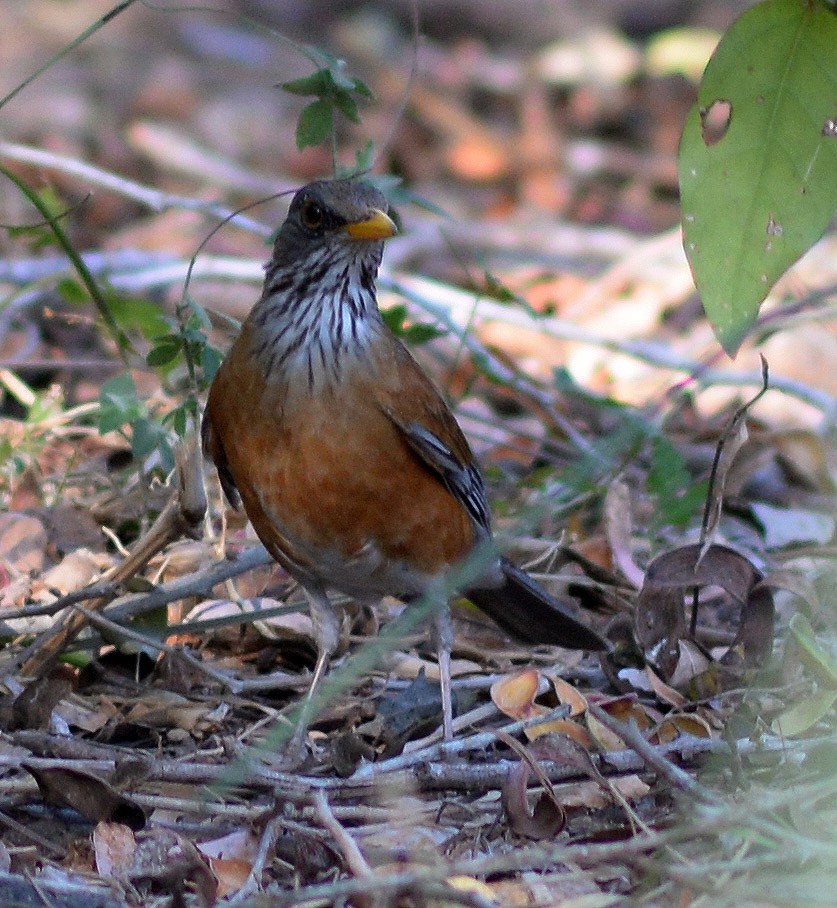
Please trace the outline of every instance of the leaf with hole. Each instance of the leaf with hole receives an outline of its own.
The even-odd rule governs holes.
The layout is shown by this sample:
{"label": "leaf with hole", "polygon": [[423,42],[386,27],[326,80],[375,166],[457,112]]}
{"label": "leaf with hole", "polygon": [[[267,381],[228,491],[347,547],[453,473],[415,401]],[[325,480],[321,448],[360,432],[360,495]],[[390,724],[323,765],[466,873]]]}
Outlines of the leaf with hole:
{"label": "leaf with hole", "polygon": [[697,102],[689,116],[682,139],[679,164],[685,250],[708,316],[724,349],[733,354],[756,319],[760,304],[781,274],[823,235],[837,208],[837,137],[829,133],[826,123],[834,117],[837,94],[837,15],[821,0],[768,0],[747,11],[726,33],[705,70]]}

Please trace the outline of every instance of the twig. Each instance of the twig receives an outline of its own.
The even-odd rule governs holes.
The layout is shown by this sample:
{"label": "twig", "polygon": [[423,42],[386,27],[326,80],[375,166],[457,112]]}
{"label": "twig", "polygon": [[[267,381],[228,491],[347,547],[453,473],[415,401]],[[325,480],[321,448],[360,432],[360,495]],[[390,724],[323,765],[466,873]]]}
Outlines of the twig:
{"label": "twig", "polygon": [[253,569],[273,563],[273,559],[261,545],[256,545],[240,553],[236,558],[217,562],[204,569],[166,583],[147,593],[126,595],[112,602],[106,611],[107,617],[115,621],[121,621],[152,610],[181,599],[204,594],[223,581],[236,577]]}
{"label": "twig", "polygon": [[513,722],[499,729],[482,732],[457,740],[442,742],[374,764],[367,764],[358,769],[350,779],[358,782],[370,780],[387,773],[399,771],[417,765],[444,758],[470,750],[483,750],[497,740],[498,731],[509,735],[516,734],[523,730],[569,716],[570,706],[562,705],[543,715]]}
{"label": "twig", "polygon": [[708,804],[717,805],[717,799],[701,786],[687,773],[671,762],[660,749],[646,740],[635,723],[625,723],[616,719],[596,704],[588,704],[588,708],[594,718],[624,741],[642,760],[645,764],[663,776],[677,788]]}
{"label": "twig", "polygon": [[[177,450],[178,488],[145,536],[138,542],[127,559],[114,570],[108,580],[117,584],[133,576],[168,543],[184,534],[198,538],[202,530],[202,523],[206,510],[206,500],[201,471],[198,462],[198,442],[196,436],[190,436]],[[39,636],[20,656],[22,676],[38,677],[51,665],[86,625],[87,617],[81,610],[67,612],[66,618]],[[92,601],[90,611],[102,610],[109,600],[103,598]]]}
{"label": "twig", "polygon": [[231,223],[262,236],[270,236],[271,228],[222,205],[185,196],[167,193],[143,185],[74,158],[19,144],[0,142],[0,158],[37,166],[77,178],[86,184],[96,186],[133,200],[158,213],[173,209],[188,210],[223,219],[229,219]]}
{"label": "twig", "polygon": [[0,810],[0,826],[3,826],[12,831],[17,835],[32,842],[47,855],[58,860],[64,860],[67,855],[65,850],[56,846],[47,839],[38,834],[36,830],[19,822]]}
{"label": "twig", "polygon": [[[425,278],[404,275],[397,282],[385,277],[380,282],[382,286],[404,294],[431,314],[438,317],[446,311],[445,324],[452,322],[460,327],[472,321],[474,308],[478,302],[480,318],[530,329],[554,338],[579,342],[629,356],[649,365],[699,375],[702,386],[762,387],[762,372],[735,372],[728,370],[703,371],[703,363],[679,355],[668,346],[651,342],[611,338],[553,317],[535,319],[523,310],[501,305],[489,299],[475,297],[475,294]],[[830,394],[795,380],[773,374],[771,378],[771,388],[802,400],[821,411],[830,426],[837,418],[837,399]]]}
{"label": "twig", "polygon": [[360,879],[371,879],[374,875],[372,870],[356,843],[337,820],[323,791],[316,791],[313,797],[313,803],[319,819],[323,826],[329,831],[345,860],[347,866],[354,876]]}

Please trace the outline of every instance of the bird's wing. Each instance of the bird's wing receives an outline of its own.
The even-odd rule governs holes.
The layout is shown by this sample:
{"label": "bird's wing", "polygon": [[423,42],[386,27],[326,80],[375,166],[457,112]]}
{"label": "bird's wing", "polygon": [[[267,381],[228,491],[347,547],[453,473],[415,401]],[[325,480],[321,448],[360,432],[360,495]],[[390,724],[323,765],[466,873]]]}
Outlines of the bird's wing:
{"label": "bird's wing", "polygon": [[399,384],[397,388],[378,390],[378,400],[382,410],[420,460],[437,475],[451,493],[465,509],[476,527],[486,534],[490,534],[491,516],[482,475],[467,441],[450,409],[435,386],[421,369],[406,349],[399,344],[396,355],[400,361],[398,370]]}

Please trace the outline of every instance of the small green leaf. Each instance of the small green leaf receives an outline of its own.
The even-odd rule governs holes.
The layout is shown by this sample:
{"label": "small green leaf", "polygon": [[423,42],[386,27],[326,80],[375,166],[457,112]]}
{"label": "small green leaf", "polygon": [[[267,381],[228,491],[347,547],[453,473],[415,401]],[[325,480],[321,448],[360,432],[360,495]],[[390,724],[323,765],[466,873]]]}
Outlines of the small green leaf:
{"label": "small green leaf", "polygon": [[308,105],[301,113],[297,124],[296,137],[297,146],[299,150],[320,144],[331,138],[333,127],[333,109],[327,101],[317,100]]}
{"label": "small green leaf", "polygon": [[204,381],[208,384],[213,380],[223,360],[223,355],[219,349],[211,345],[207,344],[202,351],[201,363],[204,376]]}
{"label": "small green leaf", "polygon": [[772,727],[775,734],[785,737],[792,737],[805,733],[828,714],[837,700],[837,689],[832,688],[817,691],[809,694],[786,710],[773,720]]}
{"label": "small green leaf", "polygon": [[369,86],[365,84],[362,80],[356,78],[354,81],[354,91],[358,96],[368,100],[375,100],[375,96],[374,93]]}
{"label": "small green leaf", "polygon": [[138,397],[134,380],[130,374],[121,374],[107,381],[102,387],[100,394],[99,430],[102,434],[119,429],[136,419],[140,418],[144,413],[144,408]]}
{"label": "small green leaf", "polygon": [[416,323],[405,326],[402,330],[401,336],[407,343],[417,346],[428,342],[445,335],[446,331],[428,323]]}
{"label": "small green leaf", "polygon": [[807,618],[801,613],[796,613],[790,618],[789,629],[799,648],[800,658],[807,668],[816,678],[818,685],[832,690],[837,690],[837,661],[829,653],[825,651],[816,638],[812,627]]}
{"label": "small green leaf", "polygon": [[166,430],[158,423],[148,418],[141,418],[133,421],[131,425],[132,431],[132,453],[137,460],[143,460],[156,450],[166,438]]}
{"label": "small green leaf", "polygon": [[73,278],[64,278],[57,283],[56,289],[65,301],[73,305],[80,305],[88,302],[90,298],[86,290],[80,282]]}
{"label": "small green leaf", "polygon": [[327,70],[319,70],[308,76],[283,83],[279,86],[286,92],[298,95],[307,96],[321,96],[330,89],[332,82],[331,78]]}
{"label": "small green leaf", "polygon": [[173,341],[163,341],[149,351],[146,357],[146,362],[150,367],[155,368],[167,366],[175,360],[182,351],[181,345]]}
{"label": "small green leaf", "polygon": [[160,304],[145,298],[125,296],[114,292],[107,292],[107,300],[116,324],[124,330],[137,330],[147,339],[151,340],[160,337],[168,332],[171,328],[170,322],[166,317]]}
{"label": "small green leaf", "polygon": [[334,106],[345,116],[354,123],[361,123],[361,118],[359,112],[357,103],[351,95],[345,92],[339,92],[334,94],[333,99]]}
{"label": "small green leaf", "polygon": [[397,303],[381,310],[381,314],[387,327],[396,334],[401,331],[405,322],[407,315],[407,308],[405,304]]}

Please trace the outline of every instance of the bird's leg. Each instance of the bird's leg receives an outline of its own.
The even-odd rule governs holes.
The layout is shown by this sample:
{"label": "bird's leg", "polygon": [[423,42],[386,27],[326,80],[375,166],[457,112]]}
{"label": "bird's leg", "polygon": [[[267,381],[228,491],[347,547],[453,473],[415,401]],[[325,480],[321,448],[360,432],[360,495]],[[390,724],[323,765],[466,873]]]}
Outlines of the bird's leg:
{"label": "bird's leg", "polygon": [[340,610],[332,604],[322,587],[305,586],[305,591],[308,599],[314,634],[318,654],[310,687],[302,705],[294,735],[289,745],[291,752],[301,751],[311,717],[312,699],[324,676],[331,659],[339,643],[342,623]]}
{"label": "bird's leg", "polygon": [[451,741],[453,737],[453,711],[451,681],[451,652],[454,640],[454,630],[449,606],[446,601],[439,609],[436,615],[434,623],[434,635],[438,658],[443,719],[443,733],[445,741]]}

